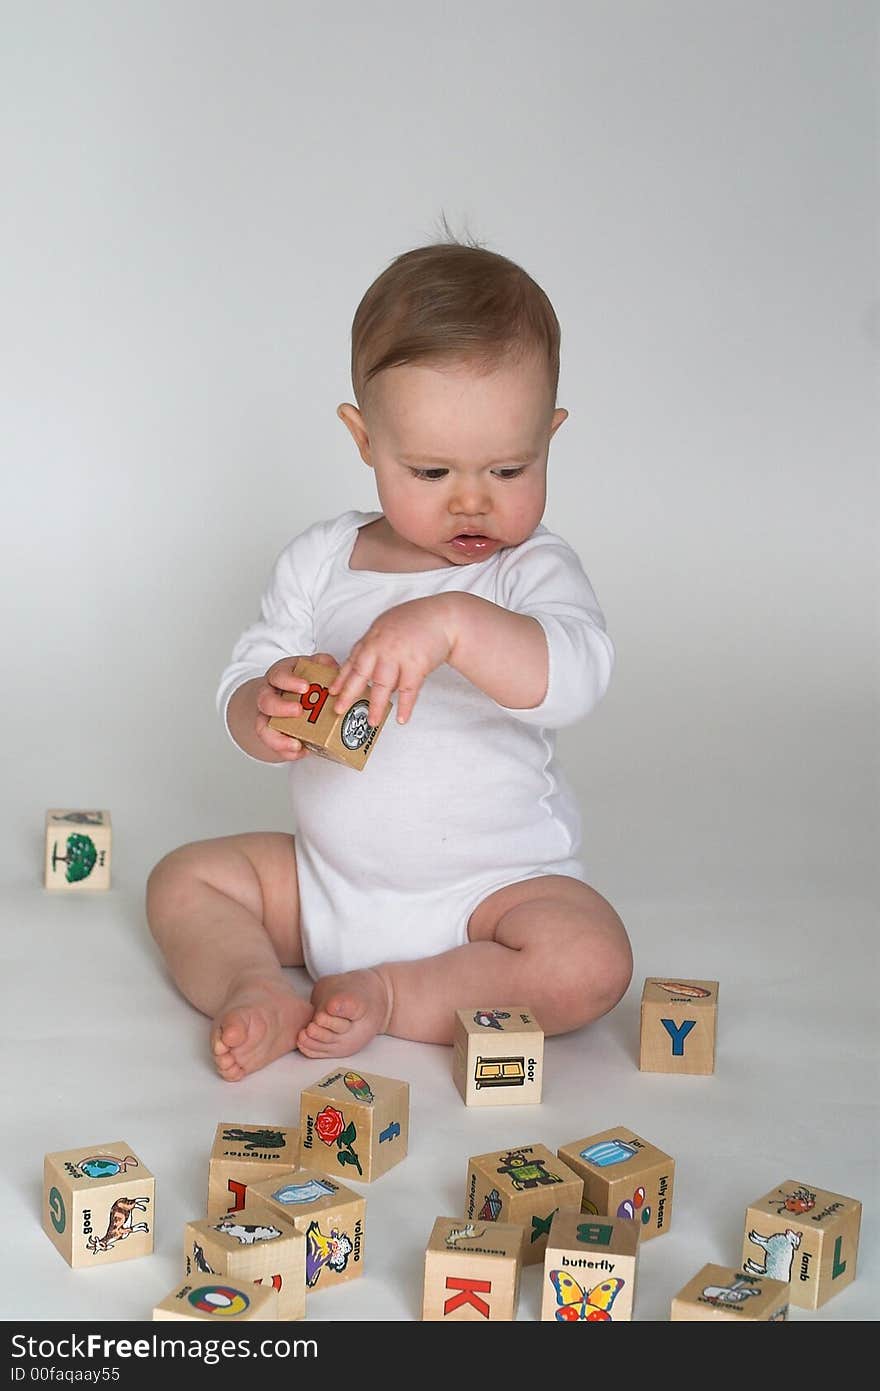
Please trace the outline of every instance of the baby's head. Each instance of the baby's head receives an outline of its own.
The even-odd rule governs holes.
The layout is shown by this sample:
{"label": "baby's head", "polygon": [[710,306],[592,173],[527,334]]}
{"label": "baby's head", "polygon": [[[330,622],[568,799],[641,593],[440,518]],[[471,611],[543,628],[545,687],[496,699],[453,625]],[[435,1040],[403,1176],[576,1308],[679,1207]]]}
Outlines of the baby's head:
{"label": "baby's head", "polygon": [[381,507],[389,527],[404,542],[454,564],[467,564],[528,538],[542,517],[546,498],[546,470],[550,439],[568,413],[555,407],[559,370],[560,325],[547,295],[521,267],[497,253],[452,241],[421,247],[398,256],[367,290],[356,311],[352,325],[351,372],[357,406],[343,403],[337,412],[350,431],[365,462],[374,469]]}

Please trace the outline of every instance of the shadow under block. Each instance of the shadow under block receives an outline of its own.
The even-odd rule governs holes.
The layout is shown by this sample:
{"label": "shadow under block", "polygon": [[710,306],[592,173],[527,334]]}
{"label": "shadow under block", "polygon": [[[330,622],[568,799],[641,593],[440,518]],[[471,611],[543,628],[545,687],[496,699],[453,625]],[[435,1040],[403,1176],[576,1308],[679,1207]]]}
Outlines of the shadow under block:
{"label": "shadow under block", "polygon": [[53,1244],[72,1268],[80,1269],[152,1254],[155,1207],[155,1177],[127,1143],[121,1141],[44,1155],[42,1225]]}
{"label": "shadow under block", "polygon": [[453,1036],[453,1081],[467,1106],[492,1106],[539,1103],[541,1099],[543,1066],[544,1033],[526,1006],[504,1006],[490,1009],[464,1009],[456,1011]]}
{"label": "shadow under block", "polygon": [[578,1210],[562,1208],[553,1218],[545,1252],[540,1320],[545,1321],[632,1321],[638,1268],[639,1234],[633,1221],[589,1216]]}
{"label": "shadow under block", "polygon": [[299,1168],[278,1179],[264,1181],[249,1188],[248,1209],[262,1222],[287,1224],[305,1236],[305,1284],[307,1289],[325,1288],[362,1275],[365,1246],[365,1197],[333,1179],[312,1169]]}
{"label": "shadow under block", "polygon": [[518,1225],[524,1229],[522,1265],[536,1264],[543,1259],[552,1218],[559,1208],[580,1208],[583,1195],[583,1179],[541,1143],[472,1156],[468,1161],[464,1208],[466,1221],[477,1223],[501,1221]]}
{"label": "shadow under block", "polygon": [[404,1081],[342,1069],[330,1072],[300,1093],[300,1163],[319,1171],[366,1183],[373,1182],[406,1157],[408,1145],[409,1113],[409,1084]]}
{"label": "shadow under block", "polygon": [[641,1000],[639,1067],[640,1071],[705,1075],[714,1073],[719,982],[656,977],[645,979]]}
{"label": "shadow under block", "polygon": [[275,1289],[279,1295],[277,1317],[281,1320],[299,1320],[305,1317],[306,1292],[305,1277],[305,1235],[285,1222],[272,1223],[259,1221],[259,1215],[246,1205],[240,1212],[218,1219],[203,1219],[187,1223],[184,1230],[184,1272],[188,1280],[200,1281],[204,1275],[218,1276],[235,1284],[265,1284]]}
{"label": "shadow under block", "polygon": [[358,770],[363,769],[391,710],[390,704],[386,705],[385,713],[377,726],[370,725],[367,720],[369,701],[367,696],[359,697],[344,711],[337,714],[334,708],[337,697],[329,695],[329,686],[339,670],[301,657],[292,669],[295,676],[310,682],[308,689],[301,695],[290,694],[291,701],[297,701],[304,708],[301,716],[271,716],[268,722],[272,728],[294,737],[313,753]]}
{"label": "shadow under block", "polygon": [[854,1280],[856,1273],[862,1204],[858,1200],[808,1186],[793,1180],[787,1180],[750,1205],[746,1212],[742,1256],[742,1271],[790,1282],[790,1303],[811,1310],[819,1307]]}
{"label": "shadow under block", "polygon": [[251,1124],[221,1123],[216,1128],[214,1144],[210,1156],[206,1216],[211,1219],[240,1211],[247,1200],[247,1192],[249,1184],[290,1172],[299,1165],[299,1131],[293,1126],[260,1126]]}
{"label": "shadow under block", "polygon": [[744,1320],[749,1321],[788,1321],[789,1293],[787,1283],[772,1279],[751,1277],[736,1268],[707,1263],[671,1300],[670,1321]]}
{"label": "shadow under block", "polygon": [[90,811],[51,809],[45,815],[45,846],[44,885],[47,890],[67,892],[105,890],[110,887],[112,830],[110,814],[107,810]]}
{"label": "shadow under block", "polygon": [[422,1311],[422,1321],[513,1321],[517,1313],[522,1265],[523,1229],[519,1225],[506,1223],[464,1222],[460,1218],[437,1217],[425,1252]]}
{"label": "shadow under block", "polygon": [[153,1310],[152,1320],[212,1320],[219,1327],[225,1327],[229,1322],[251,1320],[273,1321],[279,1318],[278,1309],[279,1296],[275,1288],[217,1280],[206,1276],[185,1281],[170,1292]]}
{"label": "shadow under block", "polygon": [[628,1220],[636,1224],[642,1241],[669,1231],[671,1222],[675,1167],[675,1159],[624,1126],[617,1126],[587,1137],[560,1146],[556,1154],[583,1180],[583,1212]]}

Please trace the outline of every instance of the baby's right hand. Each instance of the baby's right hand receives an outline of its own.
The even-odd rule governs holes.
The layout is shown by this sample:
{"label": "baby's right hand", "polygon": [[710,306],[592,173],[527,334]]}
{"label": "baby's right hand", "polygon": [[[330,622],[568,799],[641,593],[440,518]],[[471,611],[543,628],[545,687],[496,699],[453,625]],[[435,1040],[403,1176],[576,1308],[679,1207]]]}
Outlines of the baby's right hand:
{"label": "baby's right hand", "polygon": [[[273,664],[266,673],[264,683],[257,691],[256,733],[261,742],[284,761],[297,761],[307,756],[309,750],[296,738],[271,727],[268,722],[271,716],[297,717],[303,715],[303,708],[299,701],[284,696],[283,692],[304,693],[311,684],[303,678],[294,676],[293,669],[299,657],[289,656]],[[338,669],[339,663],[329,653],[306,654],[309,660],[330,667],[333,672]]]}

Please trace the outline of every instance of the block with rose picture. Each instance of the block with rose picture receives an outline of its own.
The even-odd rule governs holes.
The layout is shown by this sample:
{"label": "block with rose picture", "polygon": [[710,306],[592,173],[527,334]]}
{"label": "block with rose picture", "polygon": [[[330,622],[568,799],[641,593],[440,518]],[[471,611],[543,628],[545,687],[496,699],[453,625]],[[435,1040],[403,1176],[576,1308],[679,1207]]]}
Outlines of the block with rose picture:
{"label": "block with rose picture", "polygon": [[409,1086],[408,1082],[339,1068],[327,1074],[300,1093],[300,1157],[303,1165],[346,1180],[371,1183],[405,1158],[407,1152],[409,1120]]}

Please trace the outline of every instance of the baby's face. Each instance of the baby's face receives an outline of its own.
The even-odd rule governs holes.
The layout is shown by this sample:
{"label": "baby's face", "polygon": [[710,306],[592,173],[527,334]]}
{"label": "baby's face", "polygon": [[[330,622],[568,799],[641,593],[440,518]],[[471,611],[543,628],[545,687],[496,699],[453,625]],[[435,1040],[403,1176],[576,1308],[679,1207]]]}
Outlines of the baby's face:
{"label": "baby's face", "polygon": [[550,439],[568,412],[554,409],[546,367],[535,355],[482,374],[471,365],[401,365],[375,377],[364,415],[357,414],[363,430],[360,437],[348,416],[344,416],[365,460],[374,469],[381,508],[392,531],[403,542],[449,564],[465,565],[486,559],[499,549],[519,544],[530,535],[543,516],[546,497],[546,474]]}

